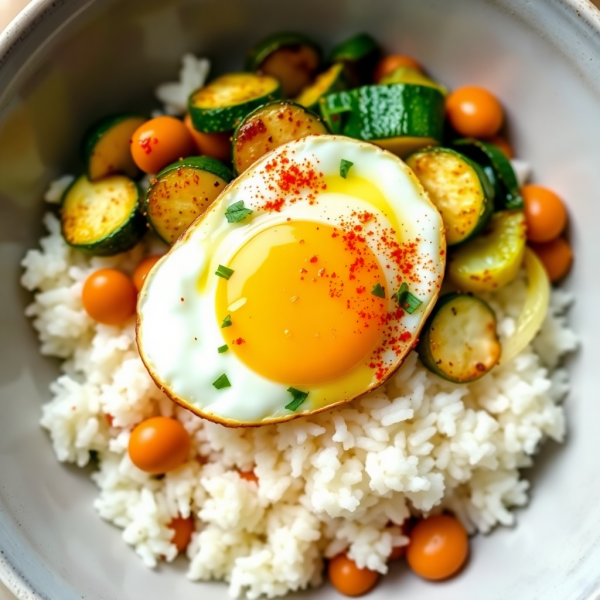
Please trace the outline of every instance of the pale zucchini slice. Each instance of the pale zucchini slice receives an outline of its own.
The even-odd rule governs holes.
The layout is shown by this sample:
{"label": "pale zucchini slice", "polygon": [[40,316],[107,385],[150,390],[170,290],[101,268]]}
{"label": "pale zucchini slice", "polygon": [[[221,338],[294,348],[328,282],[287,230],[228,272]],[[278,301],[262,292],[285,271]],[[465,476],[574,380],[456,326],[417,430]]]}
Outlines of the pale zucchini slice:
{"label": "pale zucchini slice", "polygon": [[422,72],[414,68],[407,66],[403,66],[397,68],[391,73],[380,80],[379,83],[383,85],[387,84],[398,83],[415,84],[427,86],[437,89],[446,96],[448,91],[446,87],[436,82],[422,73]]}
{"label": "pale zucchini slice", "polygon": [[411,155],[406,161],[429,195],[431,200],[441,214],[446,231],[446,239],[449,246],[459,244],[473,237],[485,227],[493,212],[493,190],[487,177],[478,165],[458,152],[445,148],[430,148]]}
{"label": "pale zucchini slice", "polygon": [[337,63],[316,77],[314,83],[304,89],[300,95],[296,98],[296,102],[312,110],[318,110],[320,98],[328,94],[348,89],[344,72],[344,68],[341,63]]}
{"label": "pale zucchini slice", "polygon": [[450,254],[447,270],[448,277],[455,286],[462,291],[478,293],[478,292],[493,291],[500,289],[515,278],[523,261],[526,239],[526,220],[523,211],[502,211],[494,215],[486,228],[478,237],[456,249]]}
{"label": "pale zucchini slice", "polygon": [[472,295],[451,293],[441,297],[422,330],[417,349],[420,359],[429,370],[443,378],[456,383],[467,383],[478,379],[490,371],[499,361],[501,354],[501,347],[496,328],[496,318],[492,309],[481,299]]}

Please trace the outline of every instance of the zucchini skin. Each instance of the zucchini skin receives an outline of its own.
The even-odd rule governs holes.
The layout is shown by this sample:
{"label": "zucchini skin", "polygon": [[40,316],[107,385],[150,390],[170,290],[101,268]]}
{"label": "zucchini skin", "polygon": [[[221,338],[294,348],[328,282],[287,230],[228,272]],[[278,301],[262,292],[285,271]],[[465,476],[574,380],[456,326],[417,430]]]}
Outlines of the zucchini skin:
{"label": "zucchini skin", "polygon": [[340,43],[333,48],[328,58],[330,63],[341,62],[344,66],[347,77],[353,87],[370,83],[373,79],[373,74],[376,66],[383,55],[382,50],[378,43],[372,36],[367,33],[360,33]]}
{"label": "zucchini skin", "polygon": [[[318,112],[320,99],[326,95],[347,90],[349,86],[344,70],[343,65],[339,63],[336,63],[318,76],[311,86],[305,88],[295,100],[299,104],[305,106],[311,110]],[[328,75],[330,80],[327,86],[320,91],[319,88],[323,86],[323,81]],[[314,95],[315,100],[309,101],[310,95]]]}
{"label": "zucchini skin", "polygon": [[217,159],[207,156],[191,156],[166,166],[157,174],[156,178],[159,179],[167,173],[183,167],[187,167],[200,170],[207,171],[219,177],[228,183],[232,181],[234,177],[230,169]]}
{"label": "zucchini skin", "polygon": [[[490,371],[499,361],[501,353],[501,348],[496,329],[496,317],[492,308],[482,299],[471,294],[449,293],[440,297],[424,325],[416,349],[421,361],[426,368],[443,379],[455,383],[469,383],[482,377]],[[441,313],[443,309],[457,300],[463,301],[467,299],[473,302],[477,302],[479,306],[487,310],[494,324],[493,338],[497,351],[487,365],[480,363],[464,377],[451,376],[440,368],[432,353],[432,342],[431,335],[435,328],[436,319],[443,317]],[[465,338],[465,343],[474,341]]]}
{"label": "zucchini skin", "polygon": [[275,51],[283,47],[292,46],[304,45],[313,49],[318,56],[321,62],[323,55],[322,50],[318,44],[309,37],[301,33],[293,32],[281,32],[268,36],[257,43],[247,55],[244,68],[248,71],[257,71],[266,58]]}
{"label": "zucchini skin", "polygon": [[148,229],[146,221],[139,209],[140,191],[137,185],[133,185],[136,191],[136,200],[131,211],[121,226],[113,230],[110,234],[95,242],[81,243],[74,241],[67,231],[65,219],[65,205],[70,194],[83,177],[87,180],[87,175],[83,175],[73,181],[65,191],[61,200],[61,232],[64,240],[72,248],[93,256],[112,256],[129,250],[138,244]]}

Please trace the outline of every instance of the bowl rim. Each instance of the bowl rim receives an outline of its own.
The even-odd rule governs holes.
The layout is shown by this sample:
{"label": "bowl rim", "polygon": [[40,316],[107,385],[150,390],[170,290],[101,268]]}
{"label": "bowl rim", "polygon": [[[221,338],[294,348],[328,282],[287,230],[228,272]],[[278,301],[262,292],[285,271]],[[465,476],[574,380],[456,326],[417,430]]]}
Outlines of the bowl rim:
{"label": "bowl rim", "polygon": [[[30,0],[0,33],[0,72],[4,69],[6,64],[10,62],[13,49],[27,39],[39,26],[45,18],[68,4],[76,4],[78,13],[83,12],[89,6],[95,3],[99,0],[88,0],[82,4],[76,0]],[[31,600],[48,600],[48,597],[43,595],[31,587],[17,567],[8,562],[7,556],[2,556],[0,560],[0,592],[2,592],[2,585],[17,598]],[[600,36],[600,8],[593,4],[591,0],[549,0],[557,4],[561,4],[572,13],[587,26]],[[593,590],[585,600],[598,600],[600,591],[600,574]]]}

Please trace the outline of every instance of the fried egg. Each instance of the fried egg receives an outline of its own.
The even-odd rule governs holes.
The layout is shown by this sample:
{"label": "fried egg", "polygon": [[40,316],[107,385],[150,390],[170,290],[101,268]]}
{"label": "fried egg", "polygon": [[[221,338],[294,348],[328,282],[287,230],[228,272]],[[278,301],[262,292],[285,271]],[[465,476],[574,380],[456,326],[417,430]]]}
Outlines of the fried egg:
{"label": "fried egg", "polygon": [[399,158],[373,145],[340,136],[310,136],[275,149],[229,185],[203,216],[193,223],[149,274],[138,300],[138,346],[145,365],[156,383],[170,398],[202,417],[231,426],[256,425],[278,422],[320,411],[353,399],[381,385],[396,370],[417,341],[418,334],[440,291],[445,265],[445,239],[441,218],[411,170]]}

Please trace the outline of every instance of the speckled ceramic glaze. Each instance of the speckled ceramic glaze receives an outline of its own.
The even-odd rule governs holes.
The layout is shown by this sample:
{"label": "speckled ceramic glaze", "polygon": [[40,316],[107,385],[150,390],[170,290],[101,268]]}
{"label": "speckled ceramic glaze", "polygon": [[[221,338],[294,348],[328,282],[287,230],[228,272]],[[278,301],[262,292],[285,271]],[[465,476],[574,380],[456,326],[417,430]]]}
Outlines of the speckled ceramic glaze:
{"label": "speckled ceramic glaze", "polygon": [[[532,474],[533,490],[531,505],[518,513],[519,526],[474,539],[470,564],[456,580],[436,585],[421,582],[398,565],[369,598],[373,600],[590,600],[600,598],[600,403],[598,399],[600,320],[600,199],[600,13],[587,2],[574,0],[347,0],[35,0],[0,38],[0,578],[20,598],[64,600],[189,600],[195,598],[226,599],[225,585],[191,583],[184,578],[185,560],[149,572],[121,539],[118,531],[98,518],[91,504],[97,491],[85,472],[56,463],[48,438],[38,425],[41,404],[49,398],[48,384],[57,372],[57,363],[40,357],[34,332],[22,314],[29,297],[19,288],[20,259],[41,234],[42,189],[59,172],[77,168],[77,149],[83,129],[100,114],[149,106],[153,85],[176,74],[179,56],[188,50],[215,58],[215,70],[237,67],[246,48],[267,32],[292,28],[310,33],[328,45],[355,31],[368,30],[392,50],[414,55],[448,86],[478,82],[498,95],[506,107],[517,154],[533,163],[535,179],[557,190],[569,203],[576,264],[567,284],[577,295],[571,321],[582,337],[583,348],[571,365],[574,387],[568,402],[569,436],[564,448],[546,444]],[[325,600],[339,597],[327,587],[293,597]]]}

